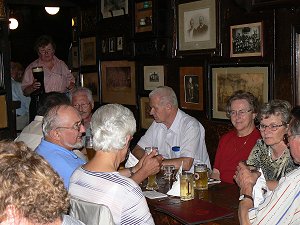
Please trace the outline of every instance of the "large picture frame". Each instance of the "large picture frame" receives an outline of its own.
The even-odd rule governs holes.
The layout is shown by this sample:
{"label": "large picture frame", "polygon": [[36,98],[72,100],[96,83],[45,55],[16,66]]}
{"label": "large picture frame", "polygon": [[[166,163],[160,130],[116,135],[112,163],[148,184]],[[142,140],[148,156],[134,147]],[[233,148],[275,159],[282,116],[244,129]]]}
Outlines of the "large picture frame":
{"label": "large picture frame", "polygon": [[140,100],[140,125],[142,129],[148,129],[151,125],[154,120],[150,113],[151,108],[149,104],[150,102],[149,97],[141,97]]}
{"label": "large picture frame", "polygon": [[111,17],[119,16],[123,15],[128,14],[128,0],[112,0],[114,1],[108,0],[102,0],[101,3],[101,11],[103,19]]}
{"label": "large picture frame", "polygon": [[164,82],[165,70],[163,65],[155,65],[151,66],[144,66],[144,90],[153,90],[157,87],[160,86],[164,86]]}
{"label": "large picture frame", "polygon": [[101,61],[102,92],[102,96],[103,102],[108,103],[116,103],[128,105],[136,105],[136,91],[135,68],[135,62],[131,61],[122,60],[122,61]]}
{"label": "large picture frame", "polygon": [[88,38],[82,38],[80,44],[80,50],[81,66],[85,66],[96,65],[96,38],[94,37],[90,37]]}
{"label": "large picture frame", "polygon": [[216,7],[216,0],[203,0],[199,1],[195,1],[187,3],[178,4],[178,14],[177,39],[178,37],[177,46],[177,50],[176,54],[179,55],[190,54],[194,51],[205,50],[213,50],[217,48],[217,20],[218,22]]}
{"label": "large picture frame", "polygon": [[230,57],[240,57],[259,56],[263,57],[263,23],[261,22],[256,22],[258,23],[253,23],[245,24],[230,26]]}
{"label": "large picture frame", "polygon": [[92,72],[94,73],[84,73],[80,75],[82,77],[80,78],[82,87],[85,87],[91,90],[94,102],[99,102],[99,84],[98,73],[96,72]]}
{"label": "large picture frame", "polygon": [[203,90],[203,67],[180,67],[180,104],[181,108],[195,110],[203,110],[204,106],[203,99],[204,101],[203,95],[204,91]]}
{"label": "large picture frame", "polygon": [[262,103],[268,102],[268,101],[272,96],[272,82],[269,80],[272,80],[270,69],[270,66],[266,65],[257,65],[251,66],[247,65],[229,66],[231,65],[223,66],[218,65],[216,66],[210,66],[210,83],[211,81],[210,92],[210,114],[212,119],[228,119],[226,116],[226,102],[228,99],[235,91],[240,90],[248,91],[258,98],[259,102]]}

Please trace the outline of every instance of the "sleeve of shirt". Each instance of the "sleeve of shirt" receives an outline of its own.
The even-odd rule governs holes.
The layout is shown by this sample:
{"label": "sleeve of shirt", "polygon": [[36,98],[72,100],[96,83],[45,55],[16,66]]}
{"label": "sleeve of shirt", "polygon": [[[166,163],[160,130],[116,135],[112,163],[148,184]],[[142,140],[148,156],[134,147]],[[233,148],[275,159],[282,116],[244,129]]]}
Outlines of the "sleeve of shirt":
{"label": "sleeve of shirt", "polygon": [[299,224],[300,218],[299,210],[300,206],[300,199],[299,195],[300,183],[300,175],[298,171],[295,171],[295,174],[292,175],[292,178],[288,176],[281,179],[277,187],[272,194],[267,197],[258,207],[249,210],[249,217],[251,224]]}
{"label": "sleeve of shirt", "polygon": [[[190,157],[196,159],[200,159],[200,163],[204,163],[208,165],[209,168],[211,168],[206,146],[205,141],[205,131],[202,125],[198,122],[194,121],[190,121],[186,126],[186,127],[181,130],[181,137],[182,137],[180,145],[180,157]],[[199,157],[196,156],[199,154]]]}
{"label": "sleeve of shirt", "polygon": [[260,162],[259,158],[260,154],[260,149],[258,143],[256,143],[251,152],[249,155],[248,159],[247,160],[247,164],[253,166],[260,168]]}
{"label": "sleeve of shirt", "polygon": [[74,83],[75,83],[75,79],[73,75],[67,65],[61,60],[61,63],[62,71],[68,82],[67,81],[67,86],[69,86],[69,84],[73,82]]}

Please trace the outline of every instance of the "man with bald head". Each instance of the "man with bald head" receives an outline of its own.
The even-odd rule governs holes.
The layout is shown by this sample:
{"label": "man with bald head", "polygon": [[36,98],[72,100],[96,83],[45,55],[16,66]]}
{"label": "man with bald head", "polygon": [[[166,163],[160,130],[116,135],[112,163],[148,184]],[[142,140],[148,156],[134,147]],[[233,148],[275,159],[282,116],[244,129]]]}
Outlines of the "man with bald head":
{"label": "man with bald head", "polygon": [[69,185],[69,181],[70,177],[75,169],[86,162],[80,158],[71,150],[76,149],[83,148],[82,135],[85,131],[85,129],[82,123],[82,119],[78,111],[73,107],[69,105],[59,105],[51,108],[49,110],[46,114],[43,119],[43,123],[42,128],[44,137],[39,145],[36,150],[37,153],[45,158],[45,159],[60,176],[63,179],[66,189]]}

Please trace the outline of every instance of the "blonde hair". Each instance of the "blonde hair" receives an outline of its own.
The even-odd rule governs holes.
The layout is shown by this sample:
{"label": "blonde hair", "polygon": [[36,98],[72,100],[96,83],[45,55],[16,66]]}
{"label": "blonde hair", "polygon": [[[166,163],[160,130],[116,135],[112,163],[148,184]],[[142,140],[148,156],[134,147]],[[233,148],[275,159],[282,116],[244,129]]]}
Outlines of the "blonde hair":
{"label": "blonde hair", "polygon": [[27,147],[23,142],[1,141],[0,144],[0,217],[4,215],[8,206],[12,205],[16,209],[18,214],[31,222],[41,224],[50,223],[61,217],[62,213],[67,213],[69,206],[69,201],[68,194],[64,186],[63,182],[58,175],[43,158]]}

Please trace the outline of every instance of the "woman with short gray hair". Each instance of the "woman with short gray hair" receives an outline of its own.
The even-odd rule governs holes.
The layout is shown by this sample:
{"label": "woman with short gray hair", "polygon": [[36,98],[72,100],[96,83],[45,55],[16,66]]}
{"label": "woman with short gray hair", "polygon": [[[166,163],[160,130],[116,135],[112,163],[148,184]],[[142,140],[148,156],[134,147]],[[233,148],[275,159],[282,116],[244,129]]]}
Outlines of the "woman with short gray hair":
{"label": "woman with short gray hair", "polygon": [[[264,175],[267,181],[270,180],[270,181],[274,180],[278,181],[280,178],[296,168],[297,168],[292,159],[285,139],[288,129],[288,125],[290,121],[291,117],[291,106],[289,102],[282,100],[272,100],[268,103],[266,103],[262,106],[258,115],[259,126],[258,127],[261,133],[262,139],[258,140],[252,151],[248,157],[247,164],[253,166],[257,168],[261,168]],[[268,185],[271,190],[272,186]]]}
{"label": "woman with short gray hair", "polygon": [[133,180],[122,175],[117,171],[120,163],[124,161],[127,155],[130,142],[136,130],[136,122],[133,113],[127,108],[118,104],[108,104],[96,110],[92,117],[91,124],[93,139],[93,147],[96,152],[95,156],[86,164],[75,171],[71,178],[69,191],[72,196],[87,201],[108,206],[112,214],[115,224],[155,224],[151,215],[145,199],[139,186]]}

